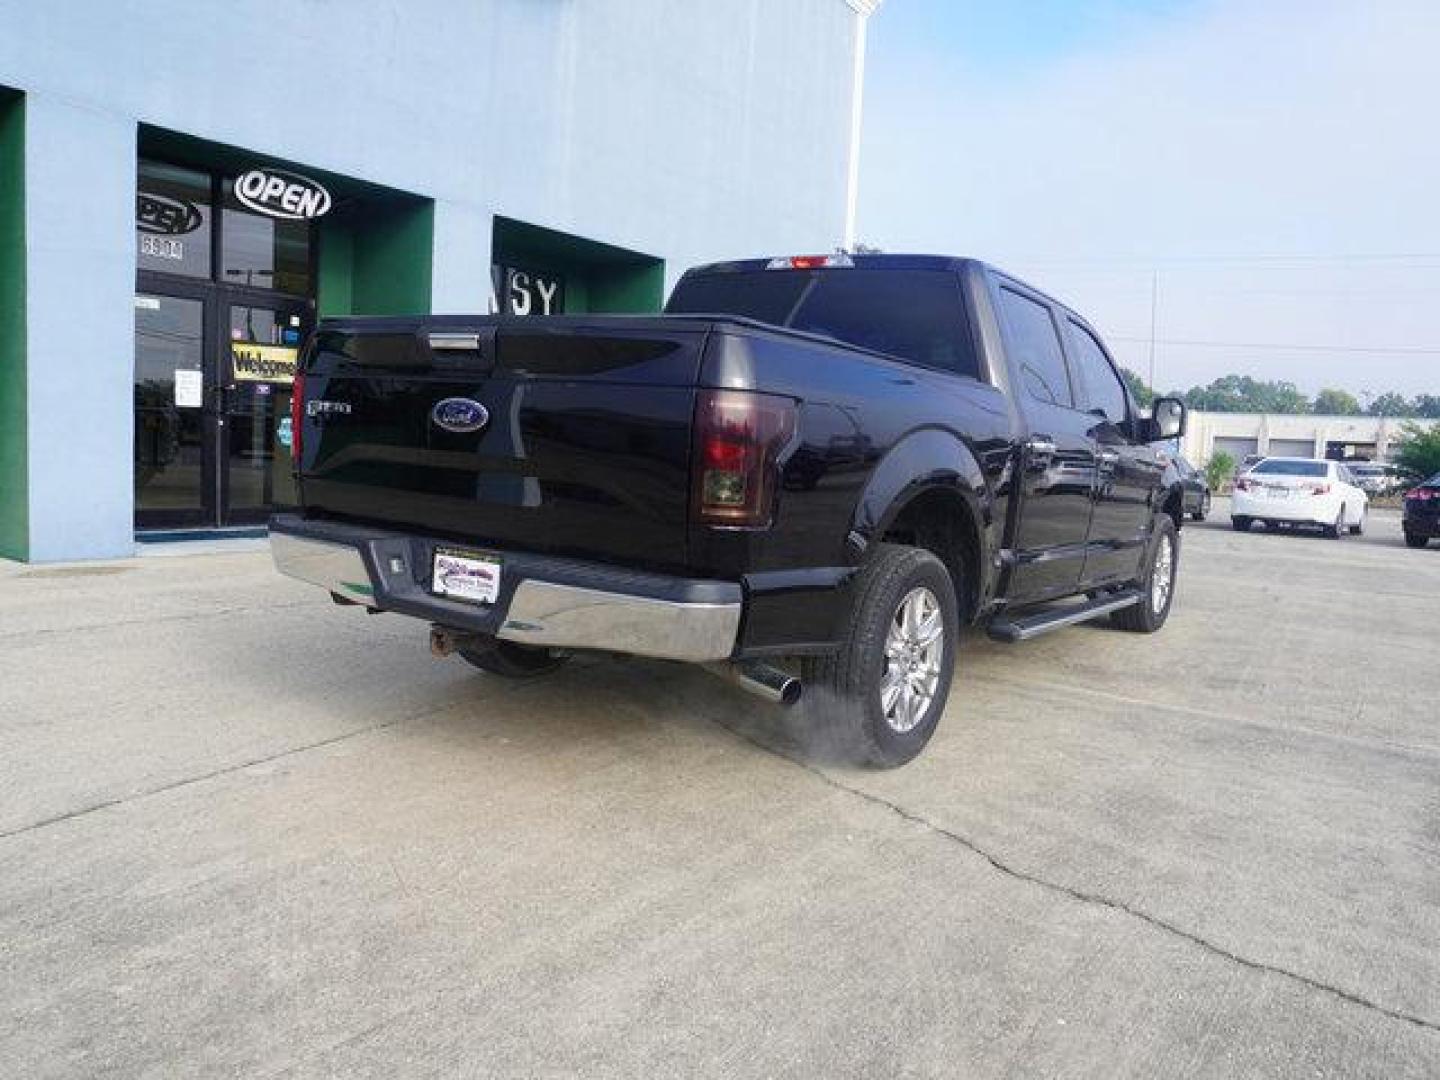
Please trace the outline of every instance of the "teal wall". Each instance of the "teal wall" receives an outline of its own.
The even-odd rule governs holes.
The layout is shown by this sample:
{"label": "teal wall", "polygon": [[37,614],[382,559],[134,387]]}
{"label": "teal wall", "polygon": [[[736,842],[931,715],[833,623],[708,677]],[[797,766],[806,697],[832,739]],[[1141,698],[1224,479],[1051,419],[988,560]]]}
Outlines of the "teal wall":
{"label": "teal wall", "polygon": [[327,220],[321,225],[316,308],[321,316],[429,314],[431,307],[434,238],[434,206],[429,200],[376,198],[369,200],[364,210],[343,219]]}
{"label": "teal wall", "polygon": [[0,557],[26,559],[29,546],[27,419],[24,157],[24,99],[19,95],[0,90]]}

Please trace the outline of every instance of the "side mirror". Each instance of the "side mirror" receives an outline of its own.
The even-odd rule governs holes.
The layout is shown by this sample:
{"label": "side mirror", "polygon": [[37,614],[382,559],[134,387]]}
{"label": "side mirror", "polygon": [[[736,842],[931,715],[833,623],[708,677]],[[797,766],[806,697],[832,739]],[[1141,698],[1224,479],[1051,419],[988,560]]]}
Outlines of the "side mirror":
{"label": "side mirror", "polygon": [[1184,402],[1178,398],[1162,397],[1154,401],[1150,425],[1149,441],[1158,441],[1178,438],[1184,434],[1186,427],[1187,411]]}

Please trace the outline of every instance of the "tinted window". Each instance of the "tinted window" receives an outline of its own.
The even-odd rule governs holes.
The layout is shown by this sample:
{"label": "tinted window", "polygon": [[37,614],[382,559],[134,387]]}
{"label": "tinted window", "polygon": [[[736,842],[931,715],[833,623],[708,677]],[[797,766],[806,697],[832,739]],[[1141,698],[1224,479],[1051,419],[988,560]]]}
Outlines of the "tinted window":
{"label": "tinted window", "polygon": [[1082,389],[1082,408],[1087,411],[1100,412],[1113,423],[1119,424],[1127,419],[1126,391],[1100,345],[1088,331],[1072,321],[1067,321]]}
{"label": "tinted window", "polygon": [[310,289],[310,251],[312,228],[311,222],[278,219],[254,213],[242,206],[233,195],[233,182],[226,179],[221,244],[222,254],[221,279],[227,282],[303,295]]}
{"label": "tinted window", "polygon": [[844,268],[805,273],[790,271],[754,271],[693,275],[681,281],[665,310],[669,313],[733,314],[822,335],[926,366],[977,376],[978,366],[967,328],[958,279],[949,271]]}
{"label": "tinted window", "polygon": [[1030,396],[1043,402],[1070,407],[1074,402],[1060,341],[1049,307],[1003,287],[1000,291],[1000,305],[1008,333],[1008,345],[1022,374],[1023,381]]}
{"label": "tinted window", "polygon": [[137,245],[137,265],[139,269],[196,277],[209,277],[211,273],[211,198],[210,177],[205,173],[156,162],[141,161],[139,165],[136,211]]}
{"label": "tinted window", "polygon": [[1327,475],[1329,466],[1328,462],[1282,459],[1265,459],[1253,468],[1252,473],[1278,475],[1312,477],[1323,477]]}
{"label": "tinted window", "polygon": [[719,273],[687,275],[678,284],[666,307],[667,313],[734,315],[783,326],[810,280],[806,273],[767,272]]}

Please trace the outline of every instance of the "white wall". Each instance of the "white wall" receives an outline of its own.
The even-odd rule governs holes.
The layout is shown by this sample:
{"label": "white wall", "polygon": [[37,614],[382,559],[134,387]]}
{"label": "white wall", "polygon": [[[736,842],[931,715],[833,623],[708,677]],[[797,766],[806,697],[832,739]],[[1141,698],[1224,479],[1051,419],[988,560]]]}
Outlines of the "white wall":
{"label": "white wall", "polygon": [[[830,250],[845,237],[856,50],[863,16],[845,0],[208,0],[0,0],[0,83],[26,92],[32,558],[110,556],[129,546],[136,124],[143,122],[436,199],[433,305],[438,310],[485,310],[492,215],[496,213],[663,257],[669,285],[688,264],[763,253]],[[77,435],[76,400],[86,401],[91,428]]]}
{"label": "white wall", "polygon": [[[1271,440],[1308,441],[1313,445],[1312,455],[1324,457],[1327,442],[1334,441],[1376,445],[1376,458],[1385,458],[1406,424],[1412,422],[1404,418],[1293,414],[1223,413],[1193,411],[1189,415],[1182,451],[1189,460],[1201,466],[1211,458],[1216,438],[1252,438],[1257,440],[1259,454],[1271,453]],[[1435,422],[1420,420],[1421,425]]]}

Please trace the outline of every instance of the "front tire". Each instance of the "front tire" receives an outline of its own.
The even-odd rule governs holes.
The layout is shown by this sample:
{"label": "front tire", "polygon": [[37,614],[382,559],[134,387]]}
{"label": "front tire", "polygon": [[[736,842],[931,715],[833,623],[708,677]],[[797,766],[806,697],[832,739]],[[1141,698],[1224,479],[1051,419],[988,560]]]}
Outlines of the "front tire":
{"label": "front tire", "polygon": [[1244,516],[1234,516],[1232,519],[1232,528],[1238,532],[1249,532],[1253,522],[1251,518]]}
{"label": "front tire", "polygon": [[1167,514],[1156,518],[1155,534],[1152,539],[1144,576],[1135,583],[1142,593],[1141,603],[1113,612],[1110,617],[1113,625],[1128,632],[1151,633],[1158,631],[1167,621],[1173,602],[1179,562],[1179,534],[1172,519]]}
{"label": "front tire", "polygon": [[521,645],[506,641],[494,640],[482,644],[463,647],[457,650],[458,655],[473,666],[489,673],[511,679],[530,679],[547,675],[562,666],[570,658],[564,654],[557,654],[546,648]]}
{"label": "front tire", "polygon": [[891,769],[912,760],[930,740],[942,715],[951,686],[960,622],[955,584],[944,563],[927,550],[884,543],[878,547],[856,580],[851,616],[838,652],[801,662],[805,691],[801,706],[806,740],[819,752],[835,752],[853,763]]}
{"label": "front tire", "polygon": [[1205,522],[1211,508],[1211,496],[1207,493],[1202,496],[1198,509],[1191,515],[1194,522]]}

